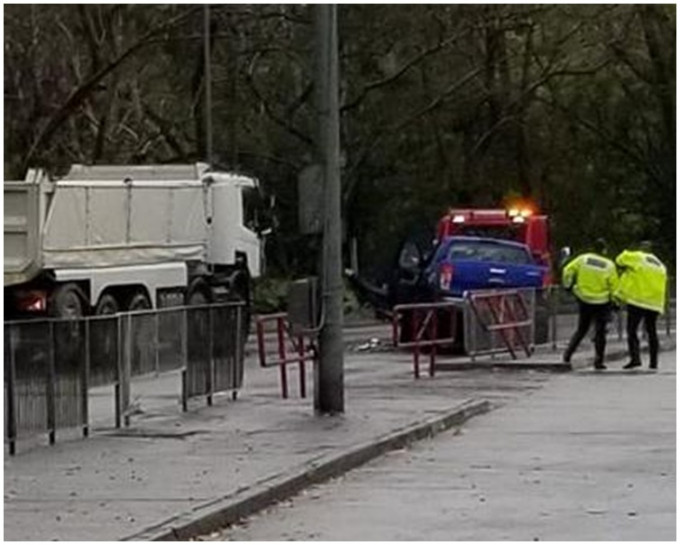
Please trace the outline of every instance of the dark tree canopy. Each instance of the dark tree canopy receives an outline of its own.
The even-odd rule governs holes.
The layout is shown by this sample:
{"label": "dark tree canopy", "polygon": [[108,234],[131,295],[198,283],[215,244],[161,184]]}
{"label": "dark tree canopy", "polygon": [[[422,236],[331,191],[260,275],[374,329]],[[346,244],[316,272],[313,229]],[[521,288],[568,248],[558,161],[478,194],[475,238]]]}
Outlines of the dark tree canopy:
{"label": "dark tree canopy", "polygon": [[[534,199],[553,219],[555,244],[581,247],[597,236],[605,236],[614,251],[641,238],[652,238],[665,261],[675,263],[675,5],[352,5],[339,6],[344,216],[347,236],[358,238],[362,266],[370,268],[385,262],[399,237],[414,225],[432,225],[449,204],[496,206],[511,192]],[[192,162],[205,158],[203,26],[203,7],[189,5],[5,5],[5,178],[23,178],[28,167],[43,166],[58,175],[72,163]],[[277,199],[278,229],[268,248],[271,271],[289,275],[309,267],[299,246],[313,244],[297,230],[297,182],[299,173],[314,160],[313,40],[311,7],[302,5],[211,5],[214,149],[219,164],[256,175]]]}

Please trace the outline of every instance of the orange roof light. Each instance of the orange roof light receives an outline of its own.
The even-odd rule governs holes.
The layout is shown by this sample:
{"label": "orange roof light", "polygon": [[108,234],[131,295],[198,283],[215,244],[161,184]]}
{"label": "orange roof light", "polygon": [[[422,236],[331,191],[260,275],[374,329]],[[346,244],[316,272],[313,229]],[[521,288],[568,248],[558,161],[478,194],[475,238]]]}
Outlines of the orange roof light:
{"label": "orange roof light", "polygon": [[517,202],[512,205],[508,207],[507,212],[508,217],[513,218],[519,217],[526,218],[532,216],[534,212],[533,210],[534,208],[531,203],[523,202]]}

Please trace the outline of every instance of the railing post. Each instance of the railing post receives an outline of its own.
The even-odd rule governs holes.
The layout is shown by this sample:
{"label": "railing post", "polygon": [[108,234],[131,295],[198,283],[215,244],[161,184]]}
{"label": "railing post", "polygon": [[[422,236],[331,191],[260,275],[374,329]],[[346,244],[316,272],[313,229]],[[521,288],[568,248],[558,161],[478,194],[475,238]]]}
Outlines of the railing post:
{"label": "railing post", "polygon": [[436,307],[431,310],[432,314],[431,321],[431,337],[432,341],[430,356],[429,376],[432,377],[435,375],[435,362],[437,350],[437,345],[436,343],[438,338],[437,331],[437,315],[438,311]]}
{"label": "railing post", "polygon": [[306,398],[306,387],[305,364],[305,353],[304,336],[300,335],[298,338],[298,353],[300,357],[299,368],[300,391],[300,395],[302,398]]}
{"label": "railing post", "polygon": [[155,316],[155,336],[154,340],[155,352],[155,373],[157,377],[160,373],[160,314],[156,309]]}
{"label": "railing post", "polygon": [[49,324],[49,331],[50,345],[47,372],[46,397],[47,405],[47,427],[50,446],[56,443],[56,392],[55,377],[56,373],[54,321],[50,319]]}
{"label": "railing post", "polygon": [[243,307],[240,302],[236,307],[236,347],[234,361],[231,372],[231,382],[232,390],[231,394],[232,400],[236,400],[238,388],[237,378],[240,374],[240,370],[244,363],[244,354],[241,353],[245,346],[242,344],[243,332],[241,331],[242,323],[242,317]]}
{"label": "railing post", "polygon": [[[496,350],[499,336],[495,331],[491,331],[489,337],[490,341],[491,359],[495,361],[496,354]],[[504,297],[499,295],[499,305],[500,313],[499,320],[503,321],[502,320],[504,303]],[[492,303],[492,298],[487,299],[489,308],[491,311]],[[505,340],[505,331],[500,334]]]}
{"label": "railing post", "polygon": [[181,371],[181,402],[182,412],[188,412],[188,394],[187,373],[187,369],[183,368]]}
{"label": "railing post", "polygon": [[474,305],[472,295],[467,291],[464,298],[464,312],[466,324],[465,329],[465,337],[466,345],[469,340],[472,350],[470,351],[471,355],[471,360],[474,364],[476,362],[477,346],[477,336],[476,325],[471,317],[471,305]]}
{"label": "railing post", "polygon": [[558,301],[559,293],[558,289],[554,286],[550,286],[550,311],[552,346],[553,351],[557,350],[557,319]]}
{"label": "railing post", "polygon": [[213,307],[209,305],[208,310],[209,343],[209,350],[208,369],[206,378],[207,380],[206,386],[207,392],[207,406],[213,406],[214,380],[215,367],[214,362],[214,334]]}
{"label": "railing post", "polygon": [[123,374],[122,397],[122,403],[124,416],[123,420],[125,428],[130,426],[130,416],[129,412],[130,408],[131,386],[132,348],[132,316],[129,312],[127,315],[127,323],[125,339],[126,345],[125,356],[123,362]]}
{"label": "railing post", "polygon": [[16,359],[14,350],[16,346],[15,333],[15,328],[10,325],[9,330],[9,338],[4,341],[9,343],[9,352],[10,356],[7,368],[7,374],[5,378],[7,385],[7,435],[9,446],[9,453],[12,457],[16,452],[17,426],[16,418],[15,393]]}
{"label": "railing post", "polygon": [[265,333],[264,328],[264,323],[259,315],[256,319],[256,328],[258,348],[259,363],[262,368],[266,367],[266,360],[265,341],[264,337]]}
{"label": "railing post", "polygon": [[182,412],[187,412],[188,408],[188,379],[187,377],[189,364],[188,357],[188,332],[187,321],[188,319],[186,306],[181,310],[181,329],[180,333],[181,353],[183,367],[181,375]]}
{"label": "railing post", "polygon": [[90,319],[84,319],[85,339],[85,356],[81,371],[81,400],[82,432],[84,437],[88,437],[89,433],[89,385],[90,363]]}
{"label": "railing post", "polygon": [[285,400],[288,398],[287,375],[286,367],[285,348],[284,325],[284,317],[277,317],[277,336],[280,372],[281,380],[282,396]]}
{"label": "railing post", "polygon": [[116,317],[117,341],[116,381],[114,388],[114,402],[115,424],[115,428],[121,428],[122,414],[122,395],[123,367],[123,357],[124,351],[122,329],[122,318],[119,313]]}
{"label": "railing post", "polygon": [[419,348],[418,335],[419,329],[418,325],[419,313],[418,309],[413,309],[412,314],[412,342],[414,343],[413,348],[413,355],[414,377],[418,380],[420,376],[419,369]]}

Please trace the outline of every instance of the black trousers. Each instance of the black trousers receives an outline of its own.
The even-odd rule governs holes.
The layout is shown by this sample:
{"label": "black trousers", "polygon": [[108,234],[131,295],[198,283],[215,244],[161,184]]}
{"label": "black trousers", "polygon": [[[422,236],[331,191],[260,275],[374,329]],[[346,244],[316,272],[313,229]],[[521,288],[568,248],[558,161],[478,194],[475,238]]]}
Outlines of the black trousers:
{"label": "black trousers", "polygon": [[564,360],[568,362],[589,330],[591,323],[594,322],[595,326],[595,365],[603,363],[606,343],[606,326],[610,309],[610,304],[590,304],[579,301],[579,317],[577,329],[573,335],[567,348],[564,354]]}
{"label": "black trousers", "polygon": [[658,363],[658,357],[659,343],[656,328],[656,324],[659,313],[632,305],[627,305],[627,334],[629,354],[632,363],[641,363],[640,354],[640,345],[637,334],[638,327],[643,320],[649,344],[650,364],[650,368],[656,368]]}

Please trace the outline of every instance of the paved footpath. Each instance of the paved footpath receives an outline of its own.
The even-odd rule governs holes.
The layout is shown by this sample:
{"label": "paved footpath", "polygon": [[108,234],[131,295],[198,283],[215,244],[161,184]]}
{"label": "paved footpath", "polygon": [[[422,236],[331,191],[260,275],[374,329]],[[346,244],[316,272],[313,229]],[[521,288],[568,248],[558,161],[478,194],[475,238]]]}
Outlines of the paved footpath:
{"label": "paved footpath", "polygon": [[[336,417],[314,417],[311,399],[299,399],[292,380],[292,399],[280,399],[276,369],[260,369],[252,358],[248,361],[245,385],[237,401],[219,397],[212,408],[195,402],[186,415],[178,411],[178,399],[142,400],[143,415],[133,417],[130,429],[95,429],[90,439],[62,440],[52,447],[20,448],[16,457],[4,456],[4,539],[9,540],[100,540],[185,538],[209,532],[221,521],[235,520],[303,487],[346,470],[405,443],[455,425],[475,414],[518,400],[556,378],[554,374],[537,370],[507,371],[485,368],[438,372],[436,376],[413,380],[408,353],[347,353],[345,365],[346,414]],[[541,357],[545,363],[557,363],[560,354],[549,353]],[[590,354],[581,352],[574,362],[583,365]],[[151,396],[153,382],[145,390]]]}
{"label": "paved footpath", "polygon": [[676,481],[675,382],[676,352],[662,354],[660,371],[654,374],[642,370],[633,373],[611,369],[604,373],[582,371],[554,377],[545,387],[490,414],[469,421],[464,427],[392,452],[325,484],[317,485],[226,530],[201,538],[210,540],[265,541],[293,540],[344,541],[366,540],[395,541],[674,541],[676,537]]}

